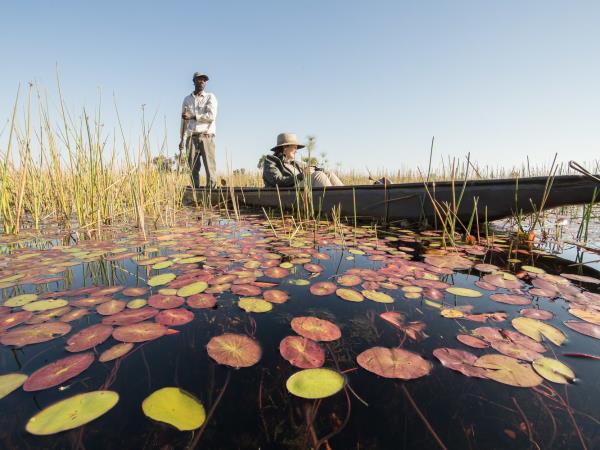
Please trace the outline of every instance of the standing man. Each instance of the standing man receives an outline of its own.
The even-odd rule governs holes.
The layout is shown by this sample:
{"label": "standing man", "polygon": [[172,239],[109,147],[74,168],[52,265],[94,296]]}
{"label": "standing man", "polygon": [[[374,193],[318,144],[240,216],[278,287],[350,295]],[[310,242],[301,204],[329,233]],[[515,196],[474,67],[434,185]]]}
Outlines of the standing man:
{"label": "standing man", "polygon": [[214,94],[203,91],[209,78],[205,73],[197,72],[193,74],[194,92],[184,98],[182,109],[182,116],[180,135],[181,139],[179,145],[180,152],[186,147],[189,167],[191,171],[193,187],[197,189],[200,185],[199,178],[200,166],[204,164],[206,175],[206,186],[210,188],[216,188],[216,166],[214,138],[216,129],[215,122],[217,111],[217,100]]}

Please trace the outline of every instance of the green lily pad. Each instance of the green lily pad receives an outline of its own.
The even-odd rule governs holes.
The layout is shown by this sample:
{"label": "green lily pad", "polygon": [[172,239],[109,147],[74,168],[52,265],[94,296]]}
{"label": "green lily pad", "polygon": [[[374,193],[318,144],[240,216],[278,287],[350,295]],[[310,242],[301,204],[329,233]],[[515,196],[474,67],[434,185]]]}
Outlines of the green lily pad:
{"label": "green lily pad", "polygon": [[8,373],[10,374],[0,375],[0,399],[4,398],[12,392],[17,389],[24,384],[28,377],[26,374],[16,373]]}
{"label": "green lily pad", "polygon": [[198,429],[206,421],[206,415],[204,407],[197,398],[190,393],[176,387],[165,387],[154,392],[143,401],[142,405],[142,409],[145,415],[151,419],[169,424],[181,431],[188,431]]}
{"label": "green lily pad", "polygon": [[346,381],[344,376],[340,373],[331,369],[321,368],[307,369],[295,373],[289,377],[286,383],[287,390],[292,394],[299,397],[307,399],[319,399],[331,396],[343,389]]}
{"label": "green lily pad", "polygon": [[148,279],[147,284],[150,286],[154,287],[167,284],[168,283],[176,278],[176,275],[173,273],[166,273],[164,274],[158,275]]}

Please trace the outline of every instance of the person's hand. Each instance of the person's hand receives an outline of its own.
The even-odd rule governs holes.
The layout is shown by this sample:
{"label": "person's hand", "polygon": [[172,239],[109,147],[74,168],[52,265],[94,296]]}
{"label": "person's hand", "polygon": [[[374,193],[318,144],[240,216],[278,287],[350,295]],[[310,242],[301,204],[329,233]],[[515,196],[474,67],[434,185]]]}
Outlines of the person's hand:
{"label": "person's hand", "polygon": [[187,120],[194,119],[195,117],[196,116],[192,113],[188,111],[186,111],[182,113],[182,119]]}

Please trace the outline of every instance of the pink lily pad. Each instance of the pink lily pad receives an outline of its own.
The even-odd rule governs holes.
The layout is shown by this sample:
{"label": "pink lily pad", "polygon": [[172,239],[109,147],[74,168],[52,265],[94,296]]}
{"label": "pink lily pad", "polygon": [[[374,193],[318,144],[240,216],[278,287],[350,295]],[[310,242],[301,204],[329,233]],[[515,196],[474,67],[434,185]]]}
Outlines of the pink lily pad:
{"label": "pink lily pad", "polygon": [[123,342],[137,343],[156,339],[167,333],[167,328],[162,324],[150,322],[141,322],[123,326],[116,328],[113,332],[114,339]]}
{"label": "pink lily pad", "polygon": [[288,361],[294,366],[305,369],[310,368],[317,368],[323,366],[325,359],[325,350],[317,343],[307,338],[296,336],[286,336],[281,342],[279,347],[281,356]]}
{"label": "pink lily pad", "polygon": [[339,339],[341,336],[341,331],[338,326],[329,321],[317,318],[317,317],[306,316],[304,317],[297,317],[291,320],[291,326],[294,331],[300,335],[315,341],[333,341]]}
{"label": "pink lily pad", "polygon": [[330,295],[336,292],[337,287],[335,283],[323,281],[324,282],[318,282],[311,285],[309,290],[313,295],[318,296],[325,296]]}
{"label": "pink lily pad", "polygon": [[289,298],[289,294],[283,290],[271,289],[263,292],[263,297],[266,301],[277,304],[281,304],[286,302]]}
{"label": "pink lily pad", "polygon": [[551,320],[554,316],[552,312],[546,310],[527,308],[520,310],[520,314],[526,317],[541,320]]}
{"label": "pink lily pad", "polygon": [[421,377],[429,374],[432,368],[431,363],[415,353],[399,348],[374,347],[360,353],[357,357],[357,363],[366,370],[386,378],[395,378],[407,380]]}
{"label": "pink lily pad", "polygon": [[171,295],[154,294],[148,298],[148,305],[154,308],[161,309],[170,309],[177,308],[184,304],[185,300],[184,298],[179,296]]}
{"label": "pink lily pad", "polygon": [[460,334],[456,336],[457,340],[466,345],[470,347],[477,348],[481,349],[489,347],[489,344],[483,340],[471,335]]}
{"label": "pink lily pad", "polygon": [[446,367],[459,372],[469,377],[486,378],[486,370],[473,365],[477,359],[476,356],[468,352],[461,350],[449,348],[438,348],[433,351],[433,355]]}
{"label": "pink lily pad", "polygon": [[159,312],[157,309],[149,307],[144,307],[139,309],[129,309],[121,312],[114,315],[103,318],[102,323],[109,325],[128,325],[144,321],[155,316]]}
{"label": "pink lily pad", "polygon": [[33,372],[23,385],[23,389],[29,392],[43,390],[60,384],[80,374],[88,368],[94,362],[94,354],[90,352],[73,355],[61,359],[45,366]]}
{"label": "pink lily pad", "polygon": [[155,321],[161,324],[168,326],[177,326],[186,324],[190,322],[194,319],[194,313],[186,309],[182,308],[175,309],[161,310],[155,317]]}
{"label": "pink lily pad", "polygon": [[7,314],[0,316],[0,330],[6,330],[29,320],[33,316],[33,312],[27,311],[18,311],[18,312]]}
{"label": "pink lily pad", "polygon": [[581,322],[573,320],[568,320],[563,322],[565,326],[581,334],[595,338],[600,340],[600,326],[598,325],[587,322]]}
{"label": "pink lily pad", "polygon": [[4,345],[11,345],[21,347],[27,345],[45,342],[67,334],[71,331],[71,325],[61,322],[48,322],[35,325],[22,326],[9,330],[0,336],[0,342]]}
{"label": "pink lily pad", "polygon": [[90,349],[104,342],[112,335],[113,327],[105,324],[96,324],[81,330],[70,337],[67,342],[66,350],[70,352],[78,352]]}
{"label": "pink lily pad", "polygon": [[249,367],[255,364],[260,360],[262,353],[260,345],[253,339],[244,335],[230,333],[226,333],[212,338],[207,345],[207,351],[210,357],[220,364],[226,365],[234,368]]}
{"label": "pink lily pad", "polygon": [[490,299],[501,303],[515,305],[527,305],[531,303],[531,300],[526,297],[521,295],[511,294],[496,293],[490,295]]}
{"label": "pink lily pad", "polygon": [[121,357],[126,354],[133,349],[134,345],[133,343],[118,343],[106,350],[100,355],[99,360],[101,362],[107,362]]}
{"label": "pink lily pad", "polygon": [[217,304],[217,300],[215,296],[211,294],[203,293],[198,294],[194,294],[186,299],[188,306],[194,309],[212,308]]}
{"label": "pink lily pad", "polygon": [[250,284],[242,284],[236,285],[234,284],[231,288],[231,292],[236,295],[241,296],[258,296],[261,292],[261,288]]}
{"label": "pink lily pad", "polygon": [[264,272],[265,276],[269,276],[268,277],[277,279],[284,278],[290,275],[290,271],[286,269],[279,267],[270,267],[272,268],[267,268]]}
{"label": "pink lily pad", "polygon": [[101,304],[97,306],[96,311],[100,314],[106,316],[113,315],[122,311],[126,307],[126,302],[121,300],[111,300]]}

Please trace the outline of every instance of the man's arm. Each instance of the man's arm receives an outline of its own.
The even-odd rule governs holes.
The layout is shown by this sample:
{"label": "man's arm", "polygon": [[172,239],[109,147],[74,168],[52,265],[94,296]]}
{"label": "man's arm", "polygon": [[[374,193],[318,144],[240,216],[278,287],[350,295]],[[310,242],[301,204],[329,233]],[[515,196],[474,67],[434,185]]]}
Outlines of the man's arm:
{"label": "man's arm", "polygon": [[[181,151],[183,148],[185,134],[186,128],[186,123],[187,121],[181,117],[180,132],[180,142],[179,147]],[[185,111],[186,107],[185,98],[182,105],[182,116]]]}
{"label": "man's arm", "polygon": [[202,114],[196,114],[195,118],[197,122],[205,123],[209,123],[213,122],[216,118],[217,112],[217,108],[218,106],[216,97],[212,94],[210,94],[206,105],[206,111]]}

